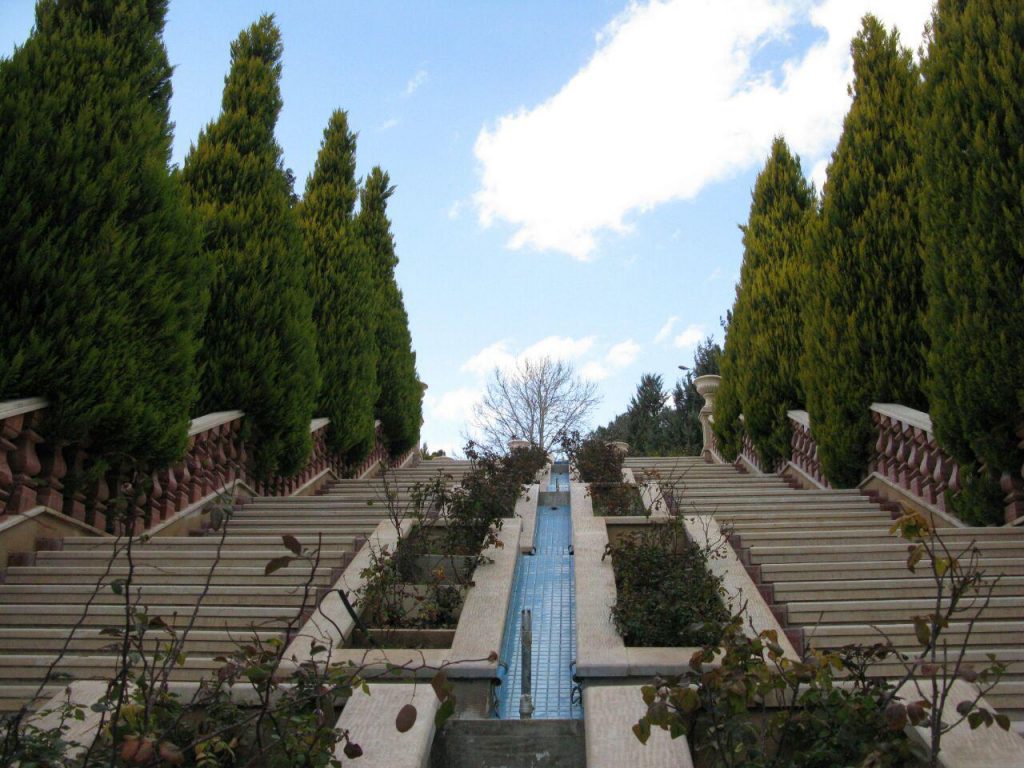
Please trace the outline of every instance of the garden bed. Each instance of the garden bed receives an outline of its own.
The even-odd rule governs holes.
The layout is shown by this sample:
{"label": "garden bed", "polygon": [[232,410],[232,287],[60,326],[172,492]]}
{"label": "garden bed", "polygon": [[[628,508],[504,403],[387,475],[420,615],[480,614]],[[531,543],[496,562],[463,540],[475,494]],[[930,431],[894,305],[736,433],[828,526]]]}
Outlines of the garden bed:
{"label": "garden bed", "polygon": [[615,576],[616,600],[611,609],[611,617],[616,629],[628,647],[684,647],[704,645],[717,641],[730,614],[722,599],[722,577],[711,574],[707,554],[687,539],[681,523],[675,522],[641,527],[631,526],[632,532],[609,537],[607,553],[611,559]]}

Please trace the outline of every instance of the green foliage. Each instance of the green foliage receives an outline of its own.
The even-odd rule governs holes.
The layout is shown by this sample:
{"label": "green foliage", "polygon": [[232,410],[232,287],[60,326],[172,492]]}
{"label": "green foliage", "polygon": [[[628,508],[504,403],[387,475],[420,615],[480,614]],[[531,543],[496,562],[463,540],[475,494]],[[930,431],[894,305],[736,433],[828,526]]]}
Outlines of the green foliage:
{"label": "green foliage", "polygon": [[730,615],[723,602],[721,578],[710,573],[707,553],[687,541],[679,519],[670,523],[652,525],[642,532],[625,536],[615,544],[609,544],[606,552],[612,559],[616,584],[616,603],[611,609],[611,617],[617,630],[629,647],[693,647],[717,642]]}
{"label": "green foliage", "polygon": [[416,359],[401,291],[398,287],[394,272],[398,262],[387,212],[387,202],[394,190],[387,173],[376,167],[371,170],[361,193],[361,206],[357,221],[358,232],[370,255],[377,287],[377,346],[379,351],[377,378],[380,389],[375,409],[392,455],[400,454],[417,444],[422,420],[422,404],[423,390],[416,371]]}
{"label": "green foliage", "polygon": [[803,322],[802,291],[807,272],[804,237],[814,211],[815,192],[805,179],[799,161],[781,137],[774,140],[770,156],[755,183],[749,219],[743,230],[744,255],[722,361],[722,380],[716,401],[715,430],[723,456],[734,457],[739,449],[742,428],[737,417],[743,413],[744,425],[767,467],[789,454],[791,433],[787,412],[803,403],[803,394],[798,377]]}
{"label": "green foliage", "polygon": [[662,376],[654,374],[643,374],[629,405],[627,413],[629,426],[627,439],[631,452],[637,455],[655,455],[662,452],[667,418],[665,403],[668,396],[665,391]]}
{"label": "green foliage", "polygon": [[311,260],[311,282],[313,297],[313,317],[317,332],[317,347],[322,377],[317,412],[331,419],[328,438],[331,448],[342,453],[350,464],[360,462],[373,447],[375,436],[375,408],[380,392],[377,377],[378,353],[376,333],[377,314],[375,308],[378,293],[370,255],[365,242],[356,235],[354,210],[358,192],[355,171],[356,135],[349,130],[346,112],[336,110],[329,120],[314,171],[307,181],[304,199],[298,209],[307,253]]}
{"label": "green foliage", "polygon": [[[993,486],[1002,472],[1019,473],[1024,457],[1014,430],[1024,422],[1024,244],[1020,235],[1024,212],[1024,107],[1019,96],[1024,90],[1024,7],[1016,0],[981,0],[969,3],[939,0],[933,16],[923,73],[923,114],[917,148],[921,178],[921,230],[928,304],[925,323],[930,339],[927,386],[930,411],[938,439],[961,464],[963,477],[982,467],[977,484]],[[972,521],[1000,522],[1002,515],[997,505],[975,504]],[[978,491],[974,499],[995,498],[996,492]]]}
{"label": "green foliage", "polygon": [[623,482],[624,454],[617,448],[598,436],[592,435],[584,439],[576,431],[562,437],[562,449],[571,465],[575,466],[582,480],[588,484],[588,492],[591,497],[595,516],[646,516],[647,512],[636,486]]}
{"label": "green foliage", "polygon": [[213,269],[210,307],[203,330],[201,410],[244,409],[251,444],[255,447],[254,468],[258,475],[291,474],[304,464],[311,446],[309,430],[319,383],[308,266],[274,130],[282,104],[279,86],[282,49],[280,34],[271,16],[263,16],[231,44],[231,69],[226,79],[220,116],[204,129],[185,161],[183,177],[204,229],[203,249]]}
{"label": "green foliage", "polygon": [[843,132],[830,164],[820,214],[808,235],[808,255],[813,277],[807,287],[802,374],[808,410],[825,475],[834,486],[854,486],[860,481],[876,434],[870,419],[871,402],[896,402],[915,408],[928,409],[922,391],[926,340],[920,317],[925,304],[921,273],[913,146],[918,73],[910,52],[900,45],[897,31],[888,32],[878,20],[868,14],[851,46],[854,66],[853,101],[844,123]]}
{"label": "green foliage", "polygon": [[[686,734],[699,764],[728,768],[829,768],[852,765],[903,768],[922,764],[909,741],[903,737],[902,724],[895,727],[886,717],[886,696],[890,685],[864,675],[865,661],[887,657],[886,648],[848,649],[835,653],[814,653],[804,662],[787,658],[774,630],[766,630],[752,638],[745,632],[741,616],[726,623],[719,642],[710,643],[692,656],[690,671],[681,677],[659,678],[641,690],[647,712],[632,729],[639,740],[646,743],[653,726],[669,731],[673,738]],[[846,672],[846,686],[837,679]],[[768,704],[780,704],[769,711]]]}
{"label": "green foliage", "polygon": [[198,256],[195,228],[177,182],[168,169],[172,135],[169,113],[171,71],[162,39],[167,2],[132,3],[109,0],[85,4],[44,0],[37,5],[35,29],[25,44],[0,63],[0,240],[3,287],[0,296],[0,399],[43,395],[50,401],[45,431],[49,440],[89,440],[92,455],[128,454],[143,462],[166,463],[180,456],[187,438],[190,410],[197,396],[195,359],[198,327],[205,309],[205,273]]}

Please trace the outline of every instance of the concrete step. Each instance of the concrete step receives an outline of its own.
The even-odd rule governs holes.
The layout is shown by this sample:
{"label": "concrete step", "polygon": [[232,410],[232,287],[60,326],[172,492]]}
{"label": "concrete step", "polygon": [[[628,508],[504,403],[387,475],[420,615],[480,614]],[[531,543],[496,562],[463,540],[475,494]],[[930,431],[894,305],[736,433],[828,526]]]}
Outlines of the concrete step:
{"label": "concrete step", "polygon": [[[106,575],[110,578],[126,577],[129,570],[126,565],[118,565],[108,570],[104,567],[44,567],[38,566],[8,567],[3,583],[10,585],[41,584],[54,584],[61,585],[73,583],[87,584],[94,583]],[[308,577],[308,568],[305,574],[298,569],[285,568],[265,577],[263,567],[236,567],[219,565],[210,579],[212,584],[221,585],[237,584],[250,585],[254,583],[269,586],[285,586],[302,584]],[[174,584],[189,585],[205,583],[210,573],[209,566],[168,567],[151,563],[135,566],[133,578],[134,583]],[[315,575],[315,584],[329,583],[332,579],[330,571],[326,569]]]}
{"label": "concrete step", "polygon": [[[133,543],[133,554],[152,551],[191,550],[199,548],[206,549],[215,549],[221,545],[222,537],[216,533],[205,536],[173,537],[157,537],[144,542]],[[280,550],[283,554],[288,551],[283,543],[281,535],[247,535],[240,532],[230,531],[223,539],[225,547],[238,548],[242,547],[252,550]],[[350,546],[356,533],[350,534],[335,534],[325,535],[320,539],[314,534],[296,533],[295,536],[304,547],[315,547],[318,543],[322,546],[333,548]],[[65,537],[63,541],[63,551],[100,551],[110,554],[114,549],[109,543],[99,542],[96,537]]]}
{"label": "concrete step", "polygon": [[[905,557],[897,560],[877,561],[813,562],[762,563],[758,566],[762,579],[768,582],[844,580],[851,579],[902,579],[911,575],[906,566]],[[984,557],[982,561],[983,568],[991,576],[1002,574],[1006,576],[1024,576],[1024,562],[1017,558]],[[929,561],[923,560],[917,567],[918,573],[927,573],[930,566]]]}
{"label": "concrete step", "polygon": [[[861,643],[869,645],[883,641],[883,637],[876,628],[863,624],[823,623],[805,626],[806,637],[813,646],[820,648],[838,648],[844,645]],[[1020,639],[1024,631],[1024,621],[1011,619],[1000,621],[982,621],[975,624],[971,634],[971,644],[976,647],[1020,647]],[[918,648],[914,626],[907,617],[905,621],[888,623],[881,627],[898,648]],[[950,642],[962,642],[967,628],[967,622],[953,621],[943,634]]]}
{"label": "concrete step", "polygon": [[[192,615],[196,611],[195,627],[202,629],[230,629],[234,631],[279,631],[296,615],[296,608],[290,607],[201,605],[197,608],[184,602],[162,605],[157,613],[169,625],[179,629],[187,626]],[[95,627],[120,626],[124,618],[124,607],[117,605],[92,605],[83,620],[81,611],[60,611],[47,604],[0,605],[0,627],[70,627],[82,620],[82,626]]]}
{"label": "concrete step", "polygon": [[[0,653],[59,652],[67,642],[69,651],[75,653],[96,652],[109,646],[118,639],[93,628],[79,628],[68,641],[72,631],[70,627],[2,627],[0,631]],[[281,635],[274,632],[244,633],[233,635],[223,631],[211,630],[192,630],[186,638],[186,652],[195,654],[216,655],[231,653],[243,643],[252,642],[255,637],[263,643]],[[154,637],[153,642],[165,643],[168,637],[161,633],[160,638]]]}
{"label": "concrete step", "polygon": [[[891,560],[906,560],[907,544],[896,541],[894,536],[889,543],[861,544],[818,544],[816,537],[812,537],[814,543],[797,546],[790,545],[784,546],[754,545],[749,548],[752,563],[833,562],[859,561],[867,559],[878,561]],[[1008,542],[991,542],[986,544],[983,554],[995,557],[1024,557],[1024,545],[1015,541]]]}
{"label": "concrete step", "polygon": [[[133,561],[140,563],[158,563],[168,567],[210,565],[217,560],[217,553],[214,549],[196,548],[188,551],[156,550],[133,552]],[[85,565],[110,562],[110,554],[91,550],[78,551],[36,552],[36,565],[53,565],[69,567],[76,563]],[[220,563],[233,566],[264,566],[274,557],[288,555],[287,550],[257,550],[226,547],[220,553]],[[351,554],[351,548],[341,549],[325,549],[320,551],[321,567],[331,567],[342,562]],[[298,561],[291,567],[308,569],[310,564]],[[120,555],[115,562],[127,562],[127,556]]]}
{"label": "concrete step", "polygon": [[[789,624],[812,625],[820,622],[831,624],[874,624],[886,622],[901,622],[918,615],[924,615],[935,609],[934,599],[911,598],[907,599],[883,599],[815,601],[793,602],[786,604]],[[1007,596],[992,597],[983,614],[983,621],[992,621],[1000,619],[1017,619],[1024,615],[1024,597]],[[965,600],[960,606],[967,608],[971,603]],[[943,607],[949,602],[943,600]]]}
{"label": "concrete step", "polygon": [[[114,592],[108,582],[97,589],[92,585],[0,585],[0,601],[9,605],[26,604],[50,604],[56,606],[66,606],[71,609],[83,605],[94,595],[92,604],[113,605],[124,605],[125,596]],[[260,586],[212,586],[205,590],[204,605],[267,606],[289,606],[301,602],[304,589],[303,585],[285,586]],[[201,585],[161,584],[133,585],[129,591],[134,602],[137,597],[150,611],[164,605],[194,604],[202,595],[205,588]]]}
{"label": "concrete step", "polygon": [[[888,526],[876,524],[862,527],[847,527],[809,526],[804,534],[820,544],[840,543],[861,544],[891,543],[899,540],[895,534],[889,532]],[[1024,531],[992,528],[988,529],[952,529],[942,533],[942,540],[957,552],[974,541],[983,552],[993,544],[1015,545],[1024,553]],[[791,543],[794,538],[794,530],[780,526],[756,528],[745,525],[734,529],[742,536],[744,546],[755,545],[781,546]]]}
{"label": "concrete step", "polygon": [[[900,598],[926,598],[935,594],[935,582],[928,577],[914,578],[906,571],[906,578],[884,579],[860,579],[775,582],[771,583],[775,602],[788,603],[840,600],[862,600]],[[1024,595],[1024,576],[1001,578],[995,585],[993,594],[1000,596]]]}

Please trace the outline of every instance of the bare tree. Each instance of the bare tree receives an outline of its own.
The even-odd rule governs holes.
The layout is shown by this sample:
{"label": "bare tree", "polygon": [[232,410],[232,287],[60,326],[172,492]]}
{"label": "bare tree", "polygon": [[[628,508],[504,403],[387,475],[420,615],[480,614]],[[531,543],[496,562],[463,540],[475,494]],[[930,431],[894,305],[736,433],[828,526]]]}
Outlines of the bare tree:
{"label": "bare tree", "polygon": [[539,359],[519,361],[513,369],[505,371],[495,368],[482,401],[474,407],[473,427],[482,438],[478,441],[497,452],[504,452],[510,439],[525,439],[549,451],[564,433],[584,427],[588,417],[600,401],[595,384],[579,377],[569,362],[544,357]]}

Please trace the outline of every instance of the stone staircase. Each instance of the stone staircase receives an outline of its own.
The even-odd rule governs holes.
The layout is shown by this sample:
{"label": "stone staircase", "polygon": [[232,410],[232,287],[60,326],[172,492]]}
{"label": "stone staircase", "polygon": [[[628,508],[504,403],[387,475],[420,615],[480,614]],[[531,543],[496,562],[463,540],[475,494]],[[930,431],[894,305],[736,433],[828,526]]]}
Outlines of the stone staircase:
{"label": "stone staircase", "polygon": [[[174,671],[172,681],[198,681],[223,665],[213,657],[230,652],[255,636],[265,641],[279,636],[313,607],[320,594],[334,583],[353,555],[388,512],[384,481],[374,479],[334,481],[314,497],[257,497],[240,504],[227,524],[226,535],[206,530],[205,535],[163,536],[133,540],[131,600],[180,631],[195,618],[185,644],[186,663]],[[124,625],[125,595],[116,593],[111,583],[129,577],[129,562],[124,541],[91,537],[40,540],[43,550],[19,555],[3,574],[0,590],[0,713],[47,700],[70,679],[109,679],[116,668],[115,638],[102,629]],[[458,482],[470,466],[465,462],[437,461],[388,472],[387,487],[398,505],[407,505],[413,484],[444,474]],[[281,541],[284,534],[294,535],[305,548],[319,548],[320,564],[314,575],[308,562],[298,562],[266,576],[263,569],[272,558],[290,554]],[[51,663],[66,645],[66,650],[50,680],[36,696]]]}
{"label": "stone staircase", "polygon": [[[640,458],[626,459],[638,480],[657,480],[664,489],[672,488],[675,505],[681,514],[709,514],[732,532],[729,539],[793,640],[818,648],[836,648],[853,643],[872,644],[883,641],[881,630],[901,649],[912,653],[917,647],[912,617],[935,610],[929,563],[921,562],[915,575],[907,569],[907,543],[889,531],[896,508],[890,504],[880,504],[856,490],[797,490],[780,476],[744,474],[730,465],[707,464],[697,457]],[[1019,731],[1024,723],[1024,540],[1024,527],[945,527],[940,534],[954,552],[975,541],[981,553],[981,566],[989,578],[999,577],[990,605],[973,629],[965,659],[984,667],[991,652],[1009,668],[997,687],[986,696],[989,702],[1010,716]],[[946,633],[953,642],[961,641],[968,626],[962,621],[953,623]],[[895,676],[903,668],[887,661],[881,671]]]}

